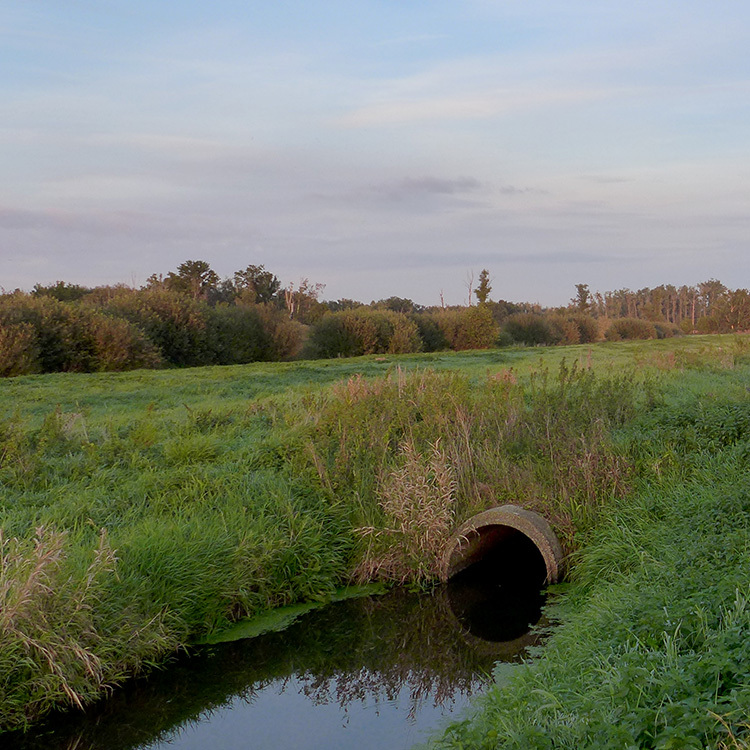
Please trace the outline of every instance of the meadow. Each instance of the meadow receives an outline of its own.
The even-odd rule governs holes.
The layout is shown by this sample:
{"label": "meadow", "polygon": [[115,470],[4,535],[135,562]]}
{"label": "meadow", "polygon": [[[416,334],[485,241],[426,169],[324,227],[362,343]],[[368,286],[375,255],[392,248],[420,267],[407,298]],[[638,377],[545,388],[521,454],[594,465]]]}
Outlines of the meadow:
{"label": "meadow", "polygon": [[[387,581],[430,585],[447,535],[456,524],[476,511],[509,501],[541,511],[551,520],[570,556],[572,588],[561,606],[562,623],[542,661],[512,678],[539,698],[540,710],[527,726],[502,733],[496,705],[508,701],[502,687],[488,697],[480,716],[453,728],[440,742],[449,747],[500,747],[538,731],[554,738],[549,726],[578,726],[579,734],[548,746],[584,747],[582,726],[598,727],[578,706],[554,711],[545,690],[564,706],[568,693],[587,696],[590,686],[574,683],[575,660],[594,650],[585,637],[612,645],[588,669],[589,676],[623,668],[639,641],[690,662],[681,649],[715,638],[732,610],[737,633],[747,586],[738,562],[746,548],[743,483],[749,341],[742,336],[710,336],[539,349],[515,349],[103,374],[53,374],[0,380],[0,563],[0,728],[22,728],[55,710],[83,706],[107,690],[243,616],[296,602],[325,600],[346,582]],[[744,693],[723,680],[743,680],[744,654],[726,651],[730,666],[716,666],[714,710],[739,734],[744,716],[731,714]],[[703,613],[690,625],[679,607],[667,620],[652,612],[662,594],[686,603],[685,591],[666,593],[676,579],[684,589],[701,585]],[[722,725],[701,706],[691,737],[722,736]],[[618,630],[600,614],[601,630],[583,624],[599,598],[622,627]],[[649,696],[623,701],[640,721],[652,721]],[[635,746],[664,747],[657,722],[652,736],[634,731]],[[554,655],[565,664],[569,653],[575,657],[547,691]],[[709,560],[685,577],[686,559],[712,551]],[[604,707],[608,684],[599,677],[591,701]],[[623,611],[641,619],[632,641]],[[685,544],[682,535],[704,527],[712,532]],[[705,583],[713,569],[722,572],[714,590]],[[657,547],[661,542],[682,553],[671,558]],[[631,596],[615,608],[619,589]],[[619,705],[616,685],[607,697]],[[660,676],[656,661],[645,668]],[[735,703],[724,699],[734,689]]]}

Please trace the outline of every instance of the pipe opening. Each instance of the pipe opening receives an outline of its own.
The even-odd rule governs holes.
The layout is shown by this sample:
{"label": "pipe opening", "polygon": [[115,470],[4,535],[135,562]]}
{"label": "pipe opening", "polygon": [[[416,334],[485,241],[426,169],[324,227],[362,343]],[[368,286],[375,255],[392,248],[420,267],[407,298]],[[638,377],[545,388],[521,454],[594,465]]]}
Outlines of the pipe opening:
{"label": "pipe opening", "polygon": [[489,571],[495,571],[494,575],[517,579],[521,577],[531,586],[537,581],[539,586],[559,581],[563,558],[562,549],[556,536],[546,520],[538,514],[513,505],[507,505],[485,511],[469,519],[456,530],[449,541],[443,561],[443,581],[448,580],[465,569],[479,563]]}
{"label": "pipe opening", "polygon": [[506,505],[485,511],[469,519],[456,530],[450,540],[443,561],[443,580],[447,582],[448,597],[453,613],[469,633],[487,641],[511,641],[521,637],[540,620],[544,596],[543,589],[545,584],[559,581],[563,557],[559,542],[546,520],[538,514],[513,505]]}
{"label": "pipe opening", "polygon": [[547,567],[544,557],[534,542],[520,530],[509,526],[499,525],[489,525],[478,528],[467,535],[466,543],[457,548],[451,561],[450,578],[461,577],[489,579],[502,586],[542,588],[547,578]]}
{"label": "pipe opening", "polygon": [[449,578],[447,589],[449,602],[454,615],[471,635],[486,641],[499,642],[513,641],[524,636],[541,618],[544,595],[542,590],[548,573],[543,556],[532,540],[517,529],[505,526],[485,526],[475,532],[477,559]]}

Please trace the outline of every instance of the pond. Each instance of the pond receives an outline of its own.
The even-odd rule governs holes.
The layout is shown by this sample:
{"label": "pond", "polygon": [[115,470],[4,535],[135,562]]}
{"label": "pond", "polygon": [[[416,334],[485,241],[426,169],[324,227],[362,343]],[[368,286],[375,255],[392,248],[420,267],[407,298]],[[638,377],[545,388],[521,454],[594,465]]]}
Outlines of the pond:
{"label": "pond", "polygon": [[528,646],[538,644],[545,631],[542,615],[543,591],[464,577],[427,594],[395,589],[383,595],[339,601],[304,615],[285,630],[236,641],[196,647],[145,678],[134,680],[83,714],[68,714],[22,737],[4,735],[2,747],[23,750],[109,750],[153,749],[188,750],[270,749],[407,748],[425,740],[488,683],[495,661],[519,662]]}

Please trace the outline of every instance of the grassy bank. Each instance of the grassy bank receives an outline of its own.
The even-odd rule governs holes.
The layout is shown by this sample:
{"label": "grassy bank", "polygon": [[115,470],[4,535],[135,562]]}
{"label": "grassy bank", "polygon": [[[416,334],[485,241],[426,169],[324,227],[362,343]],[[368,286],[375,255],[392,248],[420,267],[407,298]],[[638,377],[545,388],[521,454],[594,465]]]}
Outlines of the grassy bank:
{"label": "grassy bank", "polygon": [[497,685],[478,703],[475,714],[451,727],[436,748],[747,748],[750,693],[750,648],[746,637],[750,626],[750,409],[750,369],[747,365],[721,373],[695,372],[684,375],[667,390],[663,403],[631,424],[618,436],[635,469],[634,492],[616,499],[589,530],[571,572],[572,585],[557,608],[561,623],[537,661],[516,671],[497,673]]}
{"label": "grassy bank", "polygon": [[426,580],[432,575],[449,529],[472,512],[510,500],[548,514],[571,552],[580,537],[598,527],[603,512],[632,487],[634,466],[647,461],[613,446],[610,434],[659,402],[654,377],[675,378],[685,366],[709,363],[720,371],[736,365],[746,348],[741,338],[713,337],[624,345],[488,352],[119,374],[34,376],[0,382],[3,414],[0,426],[0,485],[2,509],[0,591],[0,728],[9,729],[35,721],[55,707],[77,707],[197,638],[220,629],[238,617],[292,602],[323,599],[348,580]]}

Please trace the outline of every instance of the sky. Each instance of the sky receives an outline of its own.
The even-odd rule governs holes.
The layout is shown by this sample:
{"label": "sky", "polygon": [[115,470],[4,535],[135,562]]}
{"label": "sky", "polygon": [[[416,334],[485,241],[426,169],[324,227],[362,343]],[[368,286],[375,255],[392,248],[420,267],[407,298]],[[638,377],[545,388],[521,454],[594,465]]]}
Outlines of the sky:
{"label": "sky", "polygon": [[166,274],[187,259],[205,260],[223,278],[251,264],[263,265],[285,282],[325,283],[322,299],[374,300],[396,295],[424,304],[466,304],[470,280],[486,267],[492,278],[491,298],[556,305],[568,303],[578,282],[600,291],[719,279],[731,288],[750,287],[750,3],[745,0],[452,0],[203,0],[0,0],[0,288],[7,290],[63,281],[91,286],[118,283],[141,286],[152,273]]}

